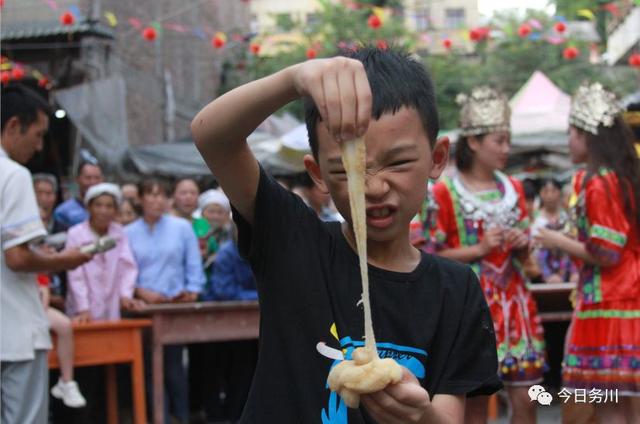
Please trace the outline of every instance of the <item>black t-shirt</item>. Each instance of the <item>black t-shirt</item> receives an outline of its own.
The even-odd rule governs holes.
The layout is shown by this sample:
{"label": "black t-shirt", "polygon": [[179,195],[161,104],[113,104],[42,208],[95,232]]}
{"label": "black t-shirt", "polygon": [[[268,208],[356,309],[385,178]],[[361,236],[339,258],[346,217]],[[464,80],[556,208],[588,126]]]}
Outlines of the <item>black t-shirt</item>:
{"label": "black t-shirt", "polygon": [[[328,390],[327,379],[331,367],[338,363],[341,354],[349,359],[354,348],[363,345],[364,330],[360,275],[357,255],[348,244],[338,223],[325,223],[296,195],[283,188],[261,169],[259,187],[256,195],[254,225],[250,225],[234,209],[234,218],[238,226],[240,251],[249,261],[256,276],[261,310],[259,360],[246,406],[241,419],[241,423],[373,423],[363,409],[348,409],[338,396]],[[369,265],[369,271],[373,326],[380,357],[391,357],[413,372],[432,397],[438,394],[491,394],[503,387],[497,376],[498,367],[493,326],[486,302],[475,275],[468,266],[424,253],[415,271],[407,273],[392,272]]]}

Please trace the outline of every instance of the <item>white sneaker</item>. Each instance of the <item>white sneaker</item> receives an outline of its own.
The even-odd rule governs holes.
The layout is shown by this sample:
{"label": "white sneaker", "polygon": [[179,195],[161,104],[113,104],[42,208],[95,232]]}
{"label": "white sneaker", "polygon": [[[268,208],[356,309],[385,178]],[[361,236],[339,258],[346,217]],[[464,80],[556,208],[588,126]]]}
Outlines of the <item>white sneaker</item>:
{"label": "white sneaker", "polygon": [[63,402],[67,407],[76,408],[80,408],[86,406],[86,401],[80,392],[77,383],[74,381],[65,382],[59,379],[57,383],[52,387],[51,392],[52,396],[63,401]]}

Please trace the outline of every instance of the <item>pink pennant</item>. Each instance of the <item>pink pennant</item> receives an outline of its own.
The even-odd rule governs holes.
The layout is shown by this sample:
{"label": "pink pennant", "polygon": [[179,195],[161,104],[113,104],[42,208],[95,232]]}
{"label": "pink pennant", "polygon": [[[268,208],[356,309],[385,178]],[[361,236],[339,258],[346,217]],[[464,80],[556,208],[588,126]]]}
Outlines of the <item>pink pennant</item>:
{"label": "pink pennant", "polygon": [[547,40],[550,44],[555,45],[561,44],[566,40],[562,37],[552,36],[548,36],[550,37],[547,37]]}
{"label": "pink pennant", "polygon": [[142,24],[140,20],[134,17],[130,17],[129,19],[128,17],[128,22],[136,29],[140,29],[142,26]]}
{"label": "pink pennant", "polygon": [[528,22],[531,27],[537,30],[541,30],[543,27],[542,23],[539,20],[535,19],[530,19]]}
{"label": "pink pennant", "polygon": [[58,10],[58,6],[55,0],[42,0],[53,10]]}

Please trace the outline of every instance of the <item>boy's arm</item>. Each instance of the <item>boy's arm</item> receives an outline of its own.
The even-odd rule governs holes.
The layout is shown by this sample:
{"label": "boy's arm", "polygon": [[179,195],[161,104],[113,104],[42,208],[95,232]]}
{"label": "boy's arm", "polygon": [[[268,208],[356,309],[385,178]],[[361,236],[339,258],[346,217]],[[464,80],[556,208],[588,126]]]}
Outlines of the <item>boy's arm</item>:
{"label": "boy's arm", "polygon": [[196,115],[191,126],[196,145],[207,164],[236,209],[249,223],[253,224],[255,198],[259,181],[259,167],[246,141],[255,128],[270,115],[291,101],[304,96],[310,96],[318,107],[322,120],[336,139],[351,139],[365,133],[371,114],[371,93],[362,62],[338,56],[337,58],[313,60],[289,67],[265,78],[248,83],[229,92],[212,102]]}

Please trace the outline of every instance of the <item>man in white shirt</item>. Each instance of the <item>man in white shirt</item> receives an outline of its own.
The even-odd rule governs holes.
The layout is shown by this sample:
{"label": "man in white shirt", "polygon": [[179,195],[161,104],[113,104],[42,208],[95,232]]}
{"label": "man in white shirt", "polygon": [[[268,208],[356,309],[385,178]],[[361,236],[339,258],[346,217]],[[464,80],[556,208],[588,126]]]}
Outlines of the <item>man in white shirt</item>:
{"label": "man in white shirt", "polygon": [[47,103],[36,93],[22,86],[16,85],[2,90],[1,105],[0,172],[0,242],[3,253],[0,257],[0,357],[1,369],[0,392],[0,422],[5,424],[46,423],[48,414],[48,379],[47,352],[51,347],[48,322],[39,297],[35,272],[52,272],[75,268],[91,259],[90,255],[82,253],[77,249],[48,255],[30,245],[46,234],[39,213],[29,171],[23,166],[36,152],[42,149],[43,139],[49,124]]}

